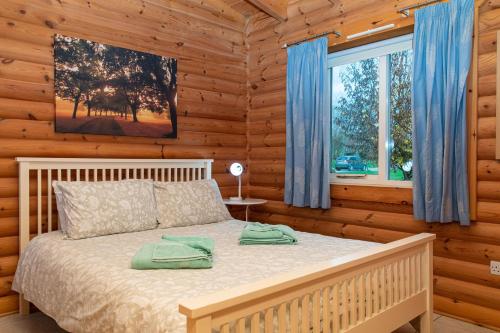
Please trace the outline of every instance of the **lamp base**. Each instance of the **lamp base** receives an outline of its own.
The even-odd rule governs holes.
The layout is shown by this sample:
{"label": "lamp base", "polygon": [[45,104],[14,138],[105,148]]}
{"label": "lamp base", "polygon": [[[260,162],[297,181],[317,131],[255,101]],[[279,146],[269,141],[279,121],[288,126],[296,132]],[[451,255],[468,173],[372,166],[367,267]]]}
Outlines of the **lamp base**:
{"label": "lamp base", "polygon": [[243,198],[241,197],[230,197],[229,200],[232,201],[243,201]]}

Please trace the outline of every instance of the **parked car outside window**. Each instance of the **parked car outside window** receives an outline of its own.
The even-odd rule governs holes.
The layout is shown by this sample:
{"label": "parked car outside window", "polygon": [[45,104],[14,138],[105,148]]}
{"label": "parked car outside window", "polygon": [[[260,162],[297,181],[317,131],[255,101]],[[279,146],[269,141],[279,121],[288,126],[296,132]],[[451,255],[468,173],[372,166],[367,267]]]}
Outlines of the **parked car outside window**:
{"label": "parked car outside window", "polygon": [[367,166],[360,157],[361,156],[355,155],[343,155],[345,156],[341,156],[336,159],[335,168],[338,171],[346,170],[351,171],[365,171],[367,170]]}

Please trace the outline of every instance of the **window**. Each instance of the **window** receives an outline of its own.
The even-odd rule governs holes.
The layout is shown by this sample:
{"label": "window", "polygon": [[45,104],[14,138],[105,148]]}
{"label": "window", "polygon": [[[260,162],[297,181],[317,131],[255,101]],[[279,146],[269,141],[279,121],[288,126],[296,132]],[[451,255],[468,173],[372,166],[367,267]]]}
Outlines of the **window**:
{"label": "window", "polygon": [[373,185],[411,186],[412,174],[412,125],[411,102],[412,35],[407,35],[330,54],[329,59],[329,69],[331,76],[331,93],[332,145],[331,180],[335,183],[343,183]]}

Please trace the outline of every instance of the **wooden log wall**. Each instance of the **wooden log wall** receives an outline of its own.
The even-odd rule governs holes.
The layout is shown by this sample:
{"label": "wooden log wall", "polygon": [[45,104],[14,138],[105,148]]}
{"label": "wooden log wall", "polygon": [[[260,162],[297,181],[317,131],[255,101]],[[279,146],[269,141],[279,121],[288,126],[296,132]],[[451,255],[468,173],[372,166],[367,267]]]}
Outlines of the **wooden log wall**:
{"label": "wooden log wall", "polygon": [[[17,167],[14,161],[15,156],[159,158],[215,158],[214,173],[226,196],[235,192],[235,179],[225,171],[232,161],[248,161],[249,171],[245,180],[249,195],[269,199],[269,204],[253,208],[252,219],[273,223],[287,223],[298,229],[343,237],[387,242],[422,231],[435,232],[438,236],[435,246],[435,310],[491,327],[500,328],[500,277],[489,274],[489,259],[500,259],[500,163],[494,160],[495,138],[496,31],[500,26],[500,9],[494,0],[488,1],[481,9],[479,31],[477,166],[478,220],[468,229],[457,225],[429,225],[412,219],[412,195],[410,189],[351,186],[332,186],[332,210],[314,210],[289,207],[282,202],[284,177],[286,52],[280,48],[282,44],[334,28],[342,31],[343,37],[330,39],[331,47],[343,43],[346,35],[391,23],[401,28],[411,26],[413,21],[396,13],[396,9],[419,1],[413,0],[359,1],[289,0],[288,21],[280,23],[264,14],[255,14],[247,26],[243,17],[219,0],[204,1],[190,0],[167,1],[159,0],[103,0],[89,1],[3,0],[0,9],[0,314],[17,311],[17,295],[9,289],[18,259],[18,238]],[[53,133],[54,111],[52,37],[55,32],[162,55],[177,57],[179,66],[179,138],[175,140]]]}
{"label": "wooden log wall", "polygon": [[[246,87],[246,51],[244,29],[247,20],[240,14],[225,7],[221,0],[204,1],[186,0],[167,1],[159,0],[98,0],[94,1],[72,0],[58,1],[36,0],[2,0],[0,7],[0,314],[17,311],[17,296],[10,288],[18,257],[18,189],[17,166],[13,158],[19,156],[143,158],[215,158],[214,174],[225,196],[236,194],[236,179],[225,171],[233,160],[245,161],[247,156],[246,121],[247,106]],[[178,139],[159,139],[54,133],[54,74],[52,45],[55,32],[155,54],[176,57],[178,61]]]}
{"label": "wooden log wall", "polygon": [[332,210],[294,208],[283,204],[285,144],[286,51],[281,49],[282,44],[335,28],[342,32],[343,38],[330,37],[330,46],[344,42],[346,35],[395,22],[398,28],[412,26],[412,18],[403,18],[396,13],[397,9],[412,3],[412,1],[364,1],[290,0],[288,10],[288,21],[280,23],[263,15],[254,15],[248,31],[250,104],[248,119],[249,164],[250,169],[249,192],[251,196],[269,199],[269,204],[252,208],[251,219],[265,222],[289,224],[297,229],[331,235],[380,242],[388,242],[420,232],[432,232],[438,235],[435,245],[435,307],[436,311],[500,330],[500,277],[489,274],[489,260],[500,260],[500,163],[494,160],[495,148],[495,116],[496,30],[500,28],[500,8],[496,6],[497,1],[488,1],[481,9],[479,25],[479,63],[478,70],[479,88],[477,168],[478,218],[470,227],[461,227],[456,224],[428,224],[412,219],[412,189],[353,186],[331,186]]}

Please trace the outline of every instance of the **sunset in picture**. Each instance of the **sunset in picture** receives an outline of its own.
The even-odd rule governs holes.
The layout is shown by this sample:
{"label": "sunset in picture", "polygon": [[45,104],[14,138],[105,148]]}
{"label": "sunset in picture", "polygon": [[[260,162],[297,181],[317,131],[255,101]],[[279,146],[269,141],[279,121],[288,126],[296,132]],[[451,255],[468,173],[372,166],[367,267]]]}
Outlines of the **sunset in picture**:
{"label": "sunset in picture", "polygon": [[177,64],[176,59],[115,47],[81,39],[57,35],[54,40],[56,107],[56,132],[98,134],[120,136],[135,136],[165,138],[175,138],[177,134],[176,118],[177,96],[177,84],[176,80]]}

